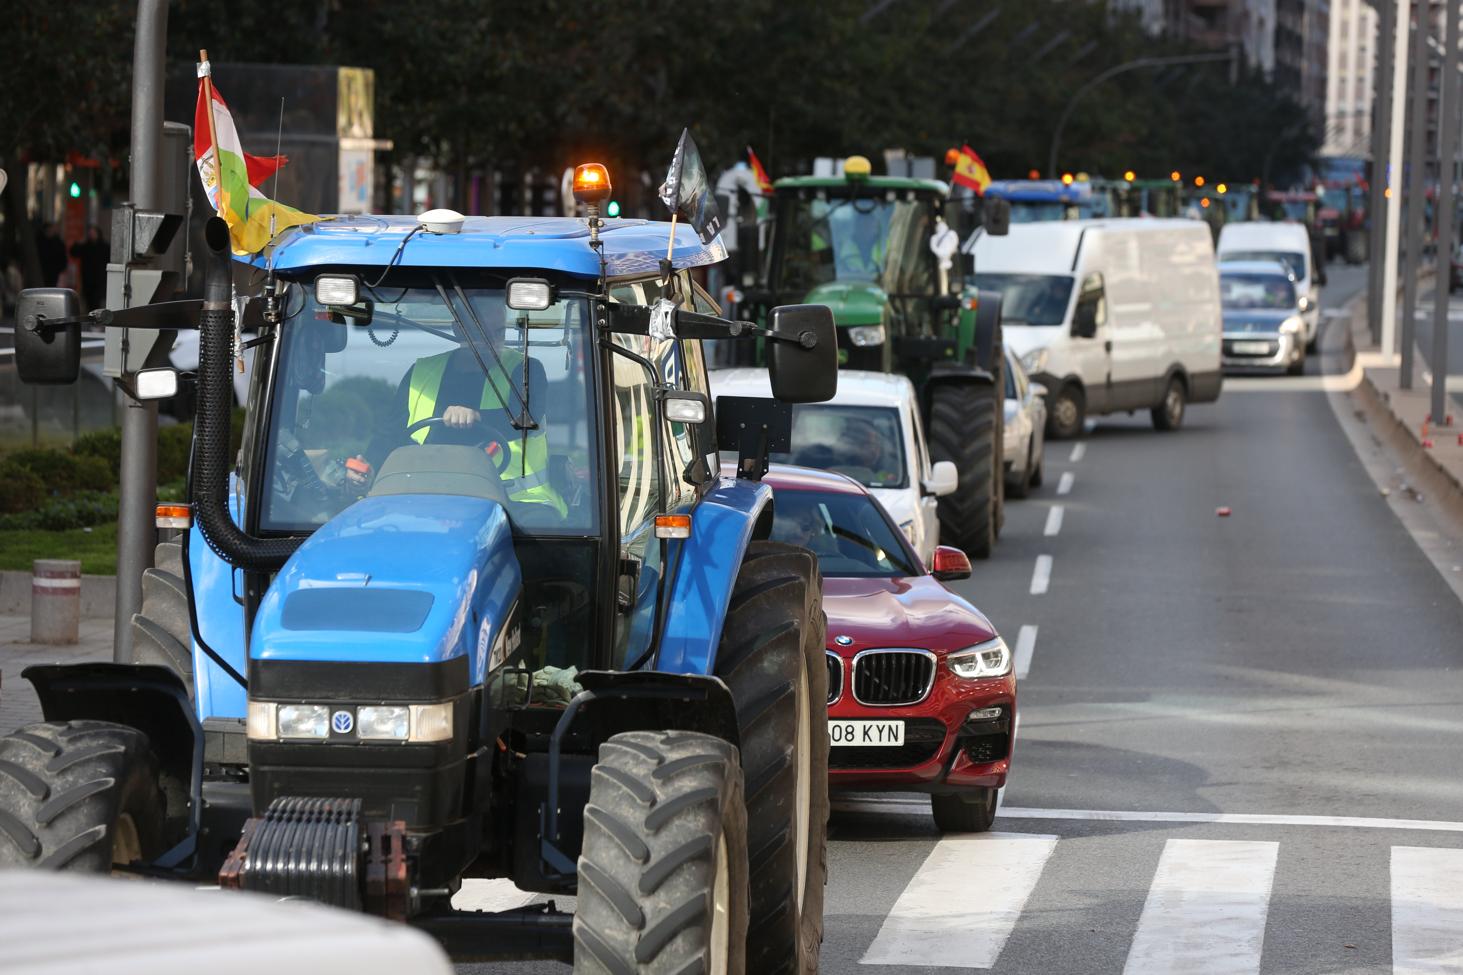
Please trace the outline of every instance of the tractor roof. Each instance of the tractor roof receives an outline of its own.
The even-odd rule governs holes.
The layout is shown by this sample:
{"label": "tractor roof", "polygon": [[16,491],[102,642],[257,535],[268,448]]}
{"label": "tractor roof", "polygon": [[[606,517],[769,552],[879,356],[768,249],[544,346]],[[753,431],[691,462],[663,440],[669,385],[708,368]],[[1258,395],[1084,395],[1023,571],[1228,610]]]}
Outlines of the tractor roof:
{"label": "tractor roof", "polygon": [[864,187],[878,189],[911,190],[930,192],[945,196],[949,192],[947,184],[938,180],[905,177],[871,176],[858,179],[850,179],[843,177],[798,176],[779,179],[774,184],[774,190],[811,188],[812,189],[842,189],[852,187]]}
{"label": "tractor roof", "polygon": [[[589,244],[585,220],[566,217],[467,216],[459,234],[416,233],[396,257],[403,238],[420,223],[416,216],[369,216],[343,215],[292,228],[277,236],[275,245],[250,260],[262,266],[269,261],[282,273],[331,266],[384,266],[395,259],[395,266],[413,268],[496,268],[556,272],[587,278],[598,278],[601,261]],[[670,240],[671,223],[610,218],[601,233],[608,277],[619,278],[657,272]],[[727,253],[719,237],[705,245],[690,226],[676,225],[672,262],[677,269],[709,265],[723,260]]]}

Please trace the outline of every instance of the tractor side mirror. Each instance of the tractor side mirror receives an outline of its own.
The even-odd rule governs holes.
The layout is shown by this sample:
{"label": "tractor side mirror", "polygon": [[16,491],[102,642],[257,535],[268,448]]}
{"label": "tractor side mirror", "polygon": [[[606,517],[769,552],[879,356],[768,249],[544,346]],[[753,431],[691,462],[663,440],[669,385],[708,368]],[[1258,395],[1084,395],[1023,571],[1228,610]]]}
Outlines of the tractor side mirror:
{"label": "tractor side mirror", "polygon": [[837,392],[837,335],[832,310],[824,305],[804,304],[773,307],[770,319],[770,340],[767,345],[769,373],[774,398],[786,403],[811,403],[828,401]]}
{"label": "tractor side mirror", "polygon": [[989,196],[984,198],[982,209],[982,224],[987,234],[994,236],[1003,236],[1008,235],[1011,221],[1011,205],[1009,201],[1003,198]]}
{"label": "tractor side mirror", "polygon": [[61,288],[23,289],[18,298],[15,340],[16,363],[19,377],[23,383],[38,385],[57,385],[75,383],[79,374],[80,350],[80,301],[75,291]]}

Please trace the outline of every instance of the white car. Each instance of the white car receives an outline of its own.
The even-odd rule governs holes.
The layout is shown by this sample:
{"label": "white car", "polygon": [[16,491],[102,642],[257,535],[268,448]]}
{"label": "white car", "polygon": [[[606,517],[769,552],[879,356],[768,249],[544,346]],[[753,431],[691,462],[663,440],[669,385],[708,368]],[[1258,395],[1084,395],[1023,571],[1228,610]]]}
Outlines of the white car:
{"label": "white car", "polygon": [[1315,277],[1309,234],[1305,225],[1295,222],[1246,221],[1225,224],[1220,233],[1217,248],[1218,259],[1222,262],[1251,261],[1278,261],[1286,266],[1295,278],[1299,312],[1304,325],[1304,340],[1307,350],[1313,350],[1319,333],[1320,317],[1319,283]]}
{"label": "white car", "polygon": [[[950,461],[931,463],[914,388],[905,376],[845,369],[839,373],[837,395],[826,403],[794,405],[791,451],[771,453],[772,462],[837,471],[862,484],[881,503],[928,567],[938,542],[937,498],[955,491],[959,473]],[[772,398],[767,371],[760,369],[713,370],[709,382],[714,397]]]}
{"label": "white car", "polygon": [[1030,380],[1009,347],[1005,352],[1006,368],[1004,412],[1004,447],[1006,492],[1008,497],[1025,498],[1032,488],[1041,486],[1044,473],[1044,448],[1046,417],[1045,387]]}

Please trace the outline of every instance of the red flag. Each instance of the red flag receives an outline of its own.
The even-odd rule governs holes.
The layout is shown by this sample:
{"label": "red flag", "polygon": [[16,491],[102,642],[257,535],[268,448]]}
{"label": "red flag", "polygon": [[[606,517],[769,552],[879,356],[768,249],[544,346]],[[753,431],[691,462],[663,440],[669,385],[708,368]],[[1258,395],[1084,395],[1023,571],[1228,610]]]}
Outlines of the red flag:
{"label": "red flag", "polygon": [[952,181],[957,185],[971,189],[978,195],[982,194],[991,181],[990,173],[984,163],[968,144],[962,146],[955,161]]}
{"label": "red flag", "polygon": [[[246,167],[248,184],[257,188],[280,168],[288,162],[288,157],[283,155],[271,156],[256,156],[245,152],[243,156]],[[203,97],[202,87],[200,83],[200,96],[196,102],[194,131],[195,135],[195,158],[203,158],[208,154],[212,147],[209,141],[209,130],[207,114],[207,105]],[[228,108],[215,88],[210,85],[216,109],[228,112]]]}
{"label": "red flag", "polygon": [[747,152],[749,163],[761,191],[769,196],[773,191],[773,183],[767,172],[750,146],[747,146]]}

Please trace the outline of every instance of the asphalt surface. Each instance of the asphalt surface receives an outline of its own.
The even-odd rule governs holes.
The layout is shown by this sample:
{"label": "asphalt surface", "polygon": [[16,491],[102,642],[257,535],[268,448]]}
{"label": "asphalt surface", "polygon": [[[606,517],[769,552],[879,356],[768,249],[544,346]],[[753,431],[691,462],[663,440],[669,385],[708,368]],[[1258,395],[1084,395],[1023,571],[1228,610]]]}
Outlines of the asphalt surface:
{"label": "asphalt surface", "polygon": [[[1048,445],[1046,484],[1028,501],[1012,503],[996,555],[956,588],[986,611],[1013,647],[1023,627],[1037,628],[1027,674],[1021,681],[1019,739],[996,830],[982,837],[941,839],[918,795],[850,797],[834,806],[823,972],[931,972],[964,967],[1003,973],[1463,973],[1463,606],[1405,529],[1356,457],[1318,381],[1254,379],[1230,381],[1217,405],[1192,407],[1181,431],[1159,435],[1144,414],[1101,419],[1082,440]],[[1322,304],[1333,309],[1363,286],[1363,271],[1336,267]],[[557,964],[463,966],[473,973],[563,971]],[[1039,556],[1050,556],[1050,587],[1034,596],[1031,584]],[[1046,535],[1056,504],[1064,508],[1056,535]]]}

